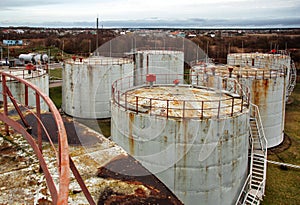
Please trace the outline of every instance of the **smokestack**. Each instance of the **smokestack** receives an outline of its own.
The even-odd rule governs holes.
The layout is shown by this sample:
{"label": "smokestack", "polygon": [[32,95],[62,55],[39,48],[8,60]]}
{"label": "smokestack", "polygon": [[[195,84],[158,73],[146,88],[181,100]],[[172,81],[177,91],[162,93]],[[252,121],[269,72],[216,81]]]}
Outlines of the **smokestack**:
{"label": "smokestack", "polygon": [[98,16],[97,14],[96,26],[97,30],[96,28],[96,56],[98,56],[98,50],[97,50],[99,46],[98,41],[98,35],[99,23]]}

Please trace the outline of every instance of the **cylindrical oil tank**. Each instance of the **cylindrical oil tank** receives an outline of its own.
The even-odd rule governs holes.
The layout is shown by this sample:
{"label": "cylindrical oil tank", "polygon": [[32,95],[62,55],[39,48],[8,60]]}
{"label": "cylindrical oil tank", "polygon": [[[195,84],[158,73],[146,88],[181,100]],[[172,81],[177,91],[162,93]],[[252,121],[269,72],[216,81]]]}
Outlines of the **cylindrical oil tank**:
{"label": "cylindrical oil tank", "polygon": [[130,59],[95,56],[86,59],[78,58],[74,58],[66,61],[63,70],[63,80],[62,91],[63,95],[62,102],[62,107],[65,113],[72,116],[80,118],[97,119],[111,118],[110,104],[111,88],[112,82],[127,75],[132,75],[134,67],[134,62]]}
{"label": "cylindrical oil tank", "polygon": [[[192,86],[187,84],[175,83],[178,76],[170,76],[163,78],[171,81],[161,83],[156,79],[155,83],[135,86],[131,83],[134,77],[121,79],[113,83],[112,91],[112,139],[137,159],[148,169],[153,173],[169,188],[175,193],[184,204],[204,204],[223,205],[235,203],[247,176],[248,166],[249,131],[249,102],[236,83],[236,92],[229,92],[222,84],[209,88],[201,86]],[[147,77],[144,76],[146,82]]]}
{"label": "cylindrical oil tank", "polygon": [[[168,50],[138,50],[134,55],[135,62],[136,66],[134,76],[135,74],[135,85],[139,85],[145,83],[143,76],[144,76],[150,73],[161,74],[180,74],[180,76],[183,76],[184,70],[184,52],[182,51]],[[157,76],[157,78],[160,78],[160,76]],[[157,79],[161,81],[162,79]],[[182,80],[184,79],[180,79],[178,80]]]}
{"label": "cylindrical oil tank", "polygon": [[[33,84],[39,88],[44,94],[49,95],[49,76],[47,72],[44,68],[44,66],[38,66],[41,68],[37,68],[29,71],[24,69],[19,69],[10,68],[12,69],[2,70],[5,72],[23,79]],[[7,85],[12,94],[17,101],[24,105],[25,105],[25,85],[13,80],[7,79]],[[32,89],[28,88],[28,106],[31,106],[35,107],[36,105],[36,97],[35,93]],[[43,110],[48,111],[48,107],[46,103],[41,99],[40,98],[40,102],[41,110]],[[2,101],[4,96],[0,95],[0,96],[0,101]],[[2,94],[2,86],[0,86],[0,91]]]}
{"label": "cylindrical oil tank", "polygon": [[291,57],[288,55],[284,53],[232,53],[227,55],[227,64],[229,65],[245,67],[249,67],[271,69],[275,70],[278,69],[283,69],[290,68],[291,62]]}
{"label": "cylindrical oil tank", "polygon": [[[286,70],[280,69],[267,69],[251,67],[220,66],[210,67],[209,68],[201,66],[193,66],[192,71],[193,75],[191,76],[192,84],[200,84],[203,86],[212,86],[216,83],[214,80],[215,76],[226,77],[230,77],[238,80],[242,84],[249,87],[251,95],[250,101],[258,106],[260,113],[265,135],[268,142],[268,148],[270,148],[278,145],[284,140],[284,128],[285,118],[286,86],[287,82],[286,75]],[[230,74],[230,69],[232,70]]]}

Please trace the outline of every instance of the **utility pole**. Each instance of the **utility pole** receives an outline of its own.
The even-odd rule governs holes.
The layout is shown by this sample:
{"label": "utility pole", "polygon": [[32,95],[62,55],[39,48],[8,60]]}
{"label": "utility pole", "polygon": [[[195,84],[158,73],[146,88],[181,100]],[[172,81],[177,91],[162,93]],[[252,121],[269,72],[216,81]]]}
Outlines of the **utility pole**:
{"label": "utility pole", "polygon": [[0,60],[4,59],[3,58],[3,50],[1,46],[0,49],[1,55]]}
{"label": "utility pole", "polygon": [[96,56],[98,56],[98,48],[99,44],[98,39],[98,35],[99,31],[98,33],[99,27],[99,23],[98,16],[97,14],[96,28]]}

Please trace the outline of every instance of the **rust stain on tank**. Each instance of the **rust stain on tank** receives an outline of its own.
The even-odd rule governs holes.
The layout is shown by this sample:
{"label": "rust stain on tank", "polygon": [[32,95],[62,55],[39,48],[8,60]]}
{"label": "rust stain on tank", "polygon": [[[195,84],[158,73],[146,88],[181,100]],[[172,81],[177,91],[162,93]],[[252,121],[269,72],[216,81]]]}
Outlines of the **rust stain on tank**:
{"label": "rust stain on tank", "polygon": [[134,113],[129,113],[129,134],[128,139],[130,154],[133,155],[134,155],[134,147],[135,145],[133,135],[133,131],[134,117]]}
{"label": "rust stain on tank", "polygon": [[253,103],[257,105],[264,104],[264,105],[266,104],[266,100],[268,95],[269,85],[269,79],[264,79],[260,80],[254,80],[254,82],[252,84],[253,99]]}
{"label": "rust stain on tank", "polygon": [[264,93],[265,99],[266,99],[268,95],[269,85],[269,79],[264,79],[263,82]]}

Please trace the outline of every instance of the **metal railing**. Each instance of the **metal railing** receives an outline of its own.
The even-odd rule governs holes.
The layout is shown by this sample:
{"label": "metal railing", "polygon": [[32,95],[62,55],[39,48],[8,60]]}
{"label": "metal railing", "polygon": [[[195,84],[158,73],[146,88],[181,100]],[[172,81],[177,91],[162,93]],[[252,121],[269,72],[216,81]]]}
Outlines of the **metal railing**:
{"label": "metal railing", "polygon": [[[51,196],[53,204],[67,204],[68,202],[70,175],[70,169],[71,169],[82,190],[90,204],[95,204],[80,175],[74,163],[69,155],[68,148],[67,134],[60,114],[54,104],[49,97],[40,91],[39,88],[23,79],[10,74],[0,71],[2,85],[3,105],[3,113],[0,113],[0,120],[5,123],[5,131],[8,136],[9,134],[9,126],[10,126],[24,137],[33,149],[39,161],[40,167],[45,176],[47,185]],[[25,94],[25,102],[22,106],[26,112],[30,112],[36,119],[36,124],[34,124],[37,128],[37,143],[31,132],[32,129],[25,116],[20,108],[21,104],[16,100],[7,85],[7,79],[13,80],[21,84],[24,84]],[[43,146],[42,135],[43,131],[47,137],[56,156],[58,173],[59,175],[59,187],[58,190],[43,155]],[[46,128],[41,119],[41,115],[40,102],[42,98],[48,106],[51,113],[57,129],[58,149],[56,149]],[[36,94],[36,107],[35,112],[28,108],[28,94],[30,88]],[[15,110],[16,110],[23,124],[16,121],[16,119],[10,116],[8,111],[9,105],[9,98]]]}
{"label": "metal railing", "polygon": [[292,61],[291,64],[290,68],[289,79],[288,78],[289,82],[287,87],[286,102],[293,91],[296,85],[297,77],[297,69],[296,69],[294,61]]}
{"label": "metal railing", "polygon": [[[199,76],[200,78],[208,75],[212,75],[225,77],[229,77],[229,76],[237,79],[242,78],[266,79],[275,79],[279,77],[285,77],[287,72],[287,68],[281,69],[263,69],[261,68],[253,69],[246,67],[239,67],[231,66],[225,65],[227,66],[211,66],[207,68],[203,66],[196,66],[192,67],[192,70],[194,74]],[[231,73],[229,72],[229,68],[233,69]]]}
{"label": "metal railing", "polygon": [[[195,84],[191,85],[187,82],[184,82],[184,78],[191,75],[171,74],[156,74],[157,79],[156,84],[152,85],[148,83],[140,83],[139,85],[135,85],[135,77],[133,76],[124,77],[116,81],[112,84],[112,102],[125,109],[133,111],[137,113],[142,112],[147,112],[153,115],[163,116],[169,118],[169,117],[192,118],[198,118],[203,119],[208,112],[209,112],[218,118],[225,114],[232,116],[238,112],[242,112],[249,107],[249,89],[240,85],[235,79],[226,79],[232,83],[222,83],[214,85],[211,87],[206,87]],[[163,99],[156,97],[143,97],[138,95],[132,94],[128,91],[135,89],[146,87],[162,87],[161,86],[172,87],[170,86],[187,87],[192,87],[215,92],[223,95],[227,97],[219,97],[218,99],[208,100],[199,100],[193,98],[187,99]],[[178,85],[174,85],[173,81],[180,78],[183,83]],[[146,79],[146,75],[144,76],[139,76],[139,79]],[[163,110],[163,112],[154,112],[158,110]],[[176,95],[176,93],[170,93]],[[192,113],[194,114],[187,114]]]}
{"label": "metal railing", "polygon": [[[251,107],[250,105],[251,110],[250,108],[251,117],[255,118],[257,126],[258,126],[259,138],[260,143],[261,147],[262,150],[265,156],[266,157],[267,157],[267,149],[268,145],[267,144],[267,140],[265,135],[263,126],[260,113],[258,106],[252,103],[250,103]],[[264,158],[266,159],[268,158]]]}
{"label": "metal railing", "polygon": [[[258,106],[254,104],[250,103],[250,114],[251,118],[255,120],[257,128],[260,147],[264,157],[263,161],[262,161],[264,165],[263,175],[263,179],[258,186],[258,187],[253,194],[253,197],[257,197],[257,201],[258,200],[262,200],[261,196],[262,197],[264,195],[265,191],[266,182],[267,160],[267,140],[265,136],[261,118]],[[251,190],[252,179],[253,171],[253,164],[255,151],[254,150],[254,142],[252,129],[250,129],[250,143],[251,141],[250,165],[249,174],[240,193],[236,202],[236,205],[239,205],[246,204],[246,200],[250,190]],[[253,202],[250,204],[254,204],[254,200]]]}
{"label": "metal railing", "polygon": [[[47,66],[43,65],[39,65],[37,69],[29,71],[29,70],[17,68],[16,69],[12,68],[0,70],[0,72],[4,72],[14,76],[17,77],[24,79],[34,78],[43,76],[47,74]],[[13,79],[15,78],[9,79],[11,78],[7,77],[7,81],[15,80]]]}
{"label": "metal railing", "polygon": [[65,60],[65,63],[72,64],[81,64],[98,65],[117,65],[128,64],[133,63],[133,60],[129,58],[128,58],[106,57],[101,56],[97,57],[98,56],[93,56],[88,58],[83,58],[75,57],[77,58],[69,59]]}
{"label": "metal railing", "polygon": [[290,54],[285,50],[280,50],[273,53],[234,53],[228,54],[227,58],[228,64],[232,65],[249,66],[266,68],[275,69],[282,69],[285,67],[287,67],[291,59]]}

